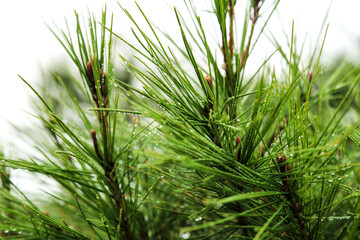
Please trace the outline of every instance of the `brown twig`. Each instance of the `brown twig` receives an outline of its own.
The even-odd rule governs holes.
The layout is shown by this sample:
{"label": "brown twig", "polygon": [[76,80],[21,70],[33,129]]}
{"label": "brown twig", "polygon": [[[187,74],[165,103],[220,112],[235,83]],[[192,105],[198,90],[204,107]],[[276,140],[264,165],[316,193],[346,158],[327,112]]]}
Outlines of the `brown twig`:
{"label": "brown twig", "polygon": [[[130,234],[128,227],[128,223],[126,213],[125,215],[126,205],[124,195],[122,194],[120,189],[118,180],[115,169],[115,163],[112,159],[110,153],[104,153],[105,157],[101,154],[97,140],[95,129],[91,129],[91,135],[95,151],[97,156],[101,160],[103,169],[110,188],[113,194],[113,197],[116,207],[118,213],[123,209],[122,219],[118,219],[118,225],[121,220],[121,229],[124,234],[123,239],[127,240],[131,239]],[[105,74],[102,69],[99,69],[99,76],[100,95],[97,90],[96,81],[93,68],[94,60],[93,58],[92,61],[88,61],[87,64],[86,73],[90,84],[90,88],[92,95],[93,100],[97,108],[99,108],[101,103],[102,108],[107,108],[108,104],[107,79]],[[108,113],[106,110],[103,115],[100,110],[96,111],[98,119],[99,119],[100,125],[105,124],[106,132],[101,132],[103,143],[105,145],[109,144],[110,134],[108,119]],[[101,97],[101,102],[99,101],[99,97]]]}
{"label": "brown twig", "polygon": [[[297,221],[300,228],[303,239],[310,240],[311,238],[308,230],[305,225],[305,221],[303,218],[303,212],[302,208],[301,203],[298,203],[295,196],[294,197],[295,192],[291,191],[291,187],[289,181],[290,176],[288,175],[283,175],[282,178],[284,192],[288,192],[287,196],[289,203],[290,201],[291,209]],[[285,174],[291,171],[291,167],[289,163],[285,164],[286,162],[286,156],[282,153],[281,152],[281,157],[277,159],[278,164],[280,164],[279,169],[280,173]]]}
{"label": "brown twig", "polygon": [[104,159],[103,158],[100,152],[98,144],[96,134],[96,132],[93,128],[91,131],[91,135],[93,142],[95,152],[98,158],[103,162]]}
{"label": "brown twig", "polygon": [[[228,89],[232,95],[233,89],[233,83],[230,78],[230,71],[233,71],[232,70],[229,65],[233,58],[234,52],[234,33],[233,35],[234,29],[234,15],[235,17],[234,11],[234,7],[236,3],[236,0],[229,0],[228,7],[229,14],[230,20],[229,33],[229,37],[228,48],[230,52],[230,59],[228,59],[226,52],[225,44],[226,42],[226,36],[224,33],[222,36],[222,52],[224,59],[224,63],[222,67],[225,71],[225,79],[228,85]],[[223,33],[223,29],[221,29],[222,34]]]}
{"label": "brown twig", "polygon": [[225,71],[225,79],[228,85],[228,88],[231,93],[232,89],[232,84],[230,80],[230,75],[228,65],[228,61],[225,49],[225,36],[223,36],[222,39],[222,51],[224,58],[224,63],[222,67]]}
{"label": "brown twig", "polygon": [[234,3],[234,0],[229,0],[229,6],[230,24],[229,41],[229,47],[230,55],[231,59],[233,59],[234,45],[234,38],[233,34],[234,28],[234,7],[236,3],[236,0]]}
{"label": "brown twig", "polygon": [[[94,129],[91,130],[91,135],[93,142],[95,152],[98,157],[102,162],[102,168],[103,166],[105,172],[105,176],[107,180],[114,195],[113,196],[117,210],[117,212],[121,212],[121,209],[125,210],[125,205],[126,207],[124,196],[121,192],[119,187],[119,183],[115,172],[115,164],[110,158],[105,162],[103,157],[99,149],[99,146],[97,140],[96,133]],[[124,233],[124,239],[131,239],[129,234],[128,223],[126,215],[123,210],[122,219],[121,228]]]}
{"label": "brown twig", "polygon": [[252,19],[252,23],[251,30],[248,40],[247,44],[241,58],[239,68],[239,72],[240,72],[244,65],[248,56],[248,54],[252,38],[256,22],[257,22],[259,15],[260,7],[259,2],[260,4],[260,0],[255,0],[254,7],[253,6],[254,11]]}

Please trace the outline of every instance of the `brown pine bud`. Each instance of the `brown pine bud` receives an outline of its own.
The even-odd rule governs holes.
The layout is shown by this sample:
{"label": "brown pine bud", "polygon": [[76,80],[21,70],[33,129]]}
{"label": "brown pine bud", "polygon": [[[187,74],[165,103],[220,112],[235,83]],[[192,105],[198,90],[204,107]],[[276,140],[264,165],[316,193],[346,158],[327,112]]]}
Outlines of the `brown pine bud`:
{"label": "brown pine bud", "polygon": [[105,83],[105,81],[106,76],[105,71],[104,73],[102,69],[99,70],[100,74],[100,80],[104,80]]}
{"label": "brown pine bud", "polygon": [[88,78],[93,85],[95,84],[93,72],[92,65],[90,61],[88,61],[87,64],[86,69],[86,73]]}
{"label": "brown pine bud", "polygon": [[285,153],[281,153],[281,155],[282,155],[278,161],[279,163],[283,163],[286,162],[286,158],[283,154]]}
{"label": "brown pine bud", "polygon": [[91,131],[91,134],[92,138],[96,140],[96,132],[93,128]]}
{"label": "brown pine bud", "polygon": [[308,80],[310,84],[313,78],[313,72],[310,72],[308,76]]}
{"label": "brown pine bud", "polygon": [[91,131],[91,135],[93,142],[94,148],[96,155],[100,158],[98,159],[103,160],[101,153],[100,153],[98,144],[95,130],[93,128]]}
{"label": "brown pine bud", "polygon": [[237,137],[236,142],[237,147],[239,144],[241,144],[241,138],[239,137]]}
{"label": "brown pine bud", "polygon": [[210,76],[206,75],[205,78],[206,81],[208,85],[212,92],[212,82]]}

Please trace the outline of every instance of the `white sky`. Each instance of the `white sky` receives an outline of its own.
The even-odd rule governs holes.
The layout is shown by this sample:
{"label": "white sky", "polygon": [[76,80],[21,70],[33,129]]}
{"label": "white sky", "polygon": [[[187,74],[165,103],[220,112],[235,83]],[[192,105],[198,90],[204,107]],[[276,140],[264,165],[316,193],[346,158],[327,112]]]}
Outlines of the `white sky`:
{"label": "white sky", "polygon": [[[123,13],[117,5],[116,1],[92,0],[83,1],[79,0],[2,0],[0,10],[0,125],[0,145],[6,146],[7,139],[11,138],[11,132],[7,121],[16,124],[26,125],[31,118],[26,112],[32,112],[28,97],[31,93],[17,75],[18,73],[31,83],[35,83],[39,75],[39,66],[45,66],[54,59],[61,59],[66,56],[63,49],[47,28],[44,23],[52,24],[53,20],[60,28],[64,26],[64,18],[68,19],[71,25],[74,19],[73,11],[76,10],[86,16],[87,8],[99,15],[103,4],[107,2],[109,12],[113,11],[115,15],[115,29],[121,29],[122,34],[129,34],[127,22]],[[283,34],[283,27],[290,36],[292,20],[295,20],[296,34],[301,37],[308,33],[310,41],[316,39],[318,33],[326,12],[330,4],[331,0],[282,0],[278,9],[281,20],[276,16],[269,26],[272,31],[280,36]],[[358,56],[352,49],[358,49],[354,47],[360,36],[360,16],[358,12],[360,5],[360,0],[334,0],[328,20],[330,26],[325,47],[326,53],[325,58],[340,52],[349,51],[351,56]],[[172,32],[178,31],[173,14],[166,5],[171,5],[180,0],[137,0],[151,20]],[[121,3],[131,11],[134,7],[133,0],[122,0]],[[267,54],[271,52],[266,49],[268,45],[264,45],[260,52]],[[194,0],[200,5],[204,0]],[[264,59],[266,55],[258,57]]]}

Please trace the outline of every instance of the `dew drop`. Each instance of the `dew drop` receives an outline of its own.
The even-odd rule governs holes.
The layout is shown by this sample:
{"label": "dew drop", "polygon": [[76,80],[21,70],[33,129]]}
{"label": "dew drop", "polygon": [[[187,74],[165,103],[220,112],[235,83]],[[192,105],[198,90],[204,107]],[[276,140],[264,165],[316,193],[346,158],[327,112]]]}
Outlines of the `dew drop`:
{"label": "dew drop", "polygon": [[190,232],[180,232],[179,235],[181,239],[188,239],[190,236]]}
{"label": "dew drop", "polygon": [[202,217],[199,217],[194,220],[196,221],[201,221],[202,219]]}

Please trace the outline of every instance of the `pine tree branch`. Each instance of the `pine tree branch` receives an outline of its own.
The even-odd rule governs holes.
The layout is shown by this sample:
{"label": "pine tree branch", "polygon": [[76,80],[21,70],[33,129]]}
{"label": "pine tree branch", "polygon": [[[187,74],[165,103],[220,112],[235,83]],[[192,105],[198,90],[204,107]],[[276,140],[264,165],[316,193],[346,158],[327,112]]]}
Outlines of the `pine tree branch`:
{"label": "pine tree branch", "polygon": [[229,9],[230,23],[229,40],[229,47],[230,55],[231,59],[233,59],[234,53],[234,17],[235,19],[234,11],[234,7],[236,3],[236,0],[229,0]]}
{"label": "pine tree branch", "polygon": [[256,22],[257,22],[259,15],[260,7],[259,2],[260,4],[260,0],[255,0],[254,6],[253,9],[254,11],[252,19],[251,31],[244,51],[241,58],[238,72],[240,72],[244,66],[246,61],[248,57],[248,54],[252,38]]}
{"label": "pine tree branch", "polygon": [[[289,202],[290,202],[291,209],[295,217],[300,228],[303,239],[310,240],[312,239],[306,226],[305,225],[305,221],[303,218],[303,212],[302,208],[301,203],[298,203],[295,196],[295,191],[294,189],[290,189],[290,185],[289,181],[290,175],[283,175],[282,178],[284,192],[288,193],[287,197]],[[290,171],[291,171],[291,167],[289,163],[285,164],[286,162],[286,156],[282,153],[280,158],[277,159],[278,164],[282,164],[279,167],[280,173],[285,174]]]}
{"label": "pine tree branch", "polygon": [[[128,227],[128,221],[125,212],[126,207],[124,195],[121,192],[119,185],[118,177],[116,173],[115,167],[115,163],[112,158],[110,152],[104,152],[104,158],[100,151],[96,136],[96,133],[94,129],[92,129],[91,134],[95,151],[97,156],[103,163],[102,167],[104,168],[105,176],[112,191],[117,211],[118,212],[122,211],[122,219],[117,220],[121,222],[121,230],[123,231],[125,240],[131,239],[130,234]],[[94,73],[93,69],[94,59],[92,59],[92,62],[88,61],[87,64],[87,70],[86,72],[90,82],[91,83],[90,88],[95,105],[99,108],[100,104],[98,93],[96,85]],[[103,139],[103,146],[109,145],[110,133],[109,125],[108,121],[109,111],[105,111],[97,110],[97,114],[100,124],[101,125],[105,124],[105,132],[100,132]],[[106,74],[99,68],[100,84],[100,91],[102,108],[106,109],[108,106],[108,98],[107,91]],[[109,150],[109,147],[105,147],[103,151]],[[119,223],[115,224],[118,225]]]}
{"label": "pine tree branch", "polygon": [[[229,28],[229,39],[228,44],[229,56],[227,53],[225,44],[226,38],[227,37],[223,34],[222,37],[222,52],[224,60],[223,68],[225,71],[225,79],[228,85],[228,90],[230,95],[233,95],[234,91],[234,83],[231,77],[233,75],[232,71],[232,64],[234,53],[234,22],[235,16],[234,11],[234,7],[236,3],[236,0],[229,0],[228,5],[228,9],[230,21]],[[221,31],[223,33],[223,28]]]}

